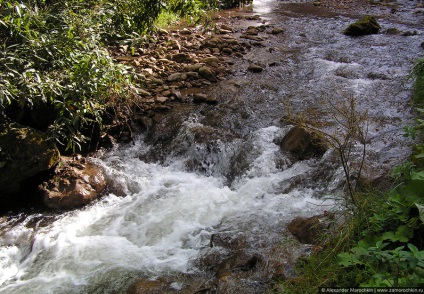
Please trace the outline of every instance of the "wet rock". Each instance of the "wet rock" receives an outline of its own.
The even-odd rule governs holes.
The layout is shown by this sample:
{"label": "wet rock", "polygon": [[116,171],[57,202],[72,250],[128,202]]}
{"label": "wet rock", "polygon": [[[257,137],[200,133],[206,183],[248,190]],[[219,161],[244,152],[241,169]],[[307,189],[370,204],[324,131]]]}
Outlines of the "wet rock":
{"label": "wet rock", "polygon": [[212,234],[210,241],[210,247],[220,247],[233,250],[238,250],[246,247],[247,243],[245,234],[238,232],[219,232],[221,233]]}
{"label": "wet rock", "polygon": [[298,160],[302,160],[309,159],[315,157],[321,157],[325,153],[328,148],[323,140],[318,136],[308,131],[301,127],[296,126],[287,133],[279,144],[282,151],[290,153],[293,156]]}
{"label": "wet rock", "polygon": [[206,94],[201,93],[197,93],[193,95],[193,102],[196,103],[205,103],[207,101],[208,97]]}
{"label": "wet rock", "polygon": [[211,82],[217,82],[217,80],[214,72],[211,68],[207,66],[202,66],[204,67],[199,68],[198,73],[199,71],[200,76],[206,79]]}
{"label": "wet rock", "polygon": [[322,236],[326,231],[330,224],[329,219],[322,215],[313,216],[308,218],[300,217],[296,218],[289,223],[287,227],[291,234],[299,240],[299,242],[306,244],[310,244],[317,245],[322,244]]}
{"label": "wet rock", "polygon": [[102,170],[98,167],[90,163],[86,163],[84,159],[79,159],[75,160],[71,158],[62,157],[61,164],[56,167],[55,174],[52,179],[44,183],[39,187],[43,197],[43,201],[46,206],[53,209],[69,209],[81,207],[91,202],[100,196],[106,187],[106,181]]}
{"label": "wet rock", "polygon": [[386,30],[385,33],[385,34],[392,35],[400,35],[401,33],[401,31],[396,28],[390,28]]}
{"label": "wet rock", "polygon": [[255,27],[249,26],[251,27],[248,27],[244,34],[249,35],[258,35],[259,31],[256,27]]}
{"label": "wet rock", "polygon": [[405,31],[407,32],[403,32],[402,31],[401,36],[414,36],[418,34],[417,31]]}
{"label": "wet rock", "polygon": [[249,71],[256,73],[262,72],[264,70],[262,66],[255,64],[250,64],[248,68]]}
{"label": "wet rock", "polygon": [[216,286],[210,281],[201,276],[194,275],[190,274],[178,274],[174,276],[161,277],[156,279],[148,279],[146,278],[138,280],[129,287],[126,292],[128,294],[152,294],[175,293],[188,294],[199,293],[215,293],[214,290]]}
{"label": "wet rock", "polygon": [[360,20],[350,25],[344,30],[344,34],[346,35],[353,36],[359,36],[373,34],[377,34],[379,31],[381,27],[373,16],[366,16]]}
{"label": "wet rock", "polygon": [[237,252],[236,252],[222,262],[219,266],[216,273],[217,278],[223,278],[232,275],[233,273],[250,271],[254,269],[260,261],[261,259],[260,255],[255,252],[251,252],[247,250],[242,250]]}
{"label": "wet rock", "polygon": [[19,192],[22,183],[29,178],[37,175],[42,172],[50,169],[58,163],[60,154],[54,143],[46,140],[45,134],[32,128],[23,126],[16,123],[2,123],[0,127],[0,198],[6,197]]}
{"label": "wet rock", "polygon": [[207,104],[214,105],[218,104],[218,101],[216,97],[214,96],[209,96],[206,101]]}

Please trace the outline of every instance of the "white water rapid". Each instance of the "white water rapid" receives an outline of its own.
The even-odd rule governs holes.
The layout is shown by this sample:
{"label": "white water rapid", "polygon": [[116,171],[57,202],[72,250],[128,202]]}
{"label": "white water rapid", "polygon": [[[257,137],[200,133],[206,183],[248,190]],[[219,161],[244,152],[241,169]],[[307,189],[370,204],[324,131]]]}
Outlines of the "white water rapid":
{"label": "white water rapid", "polygon": [[[314,160],[299,162],[284,170],[276,167],[276,159],[280,157],[279,147],[272,141],[287,130],[274,127],[257,130],[249,139],[252,149],[253,160],[247,172],[236,181],[232,187],[225,186],[223,178],[198,174],[185,171],[180,159],[175,159],[171,165],[167,166],[144,162],[137,157],[147,149],[141,137],[133,146],[124,146],[93,160],[106,169],[109,179],[125,191],[125,198],[109,194],[96,203],[84,209],[63,214],[49,224],[44,226],[37,224],[38,215],[28,217],[11,231],[2,227],[0,258],[0,293],[105,293],[118,290],[136,275],[156,276],[169,272],[184,272],[197,271],[190,265],[202,249],[209,246],[211,235],[222,230],[237,230],[245,233],[256,231],[260,234],[269,236],[275,230],[283,231],[285,222],[299,215],[315,214],[328,208],[320,197],[316,197],[316,190],[309,188],[299,188],[286,193],[281,192],[282,188],[290,179],[308,172],[312,167],[320,163]],[[17,220],[10,219],[4,226]],[[237,147],[227,146],[228,151]]]}

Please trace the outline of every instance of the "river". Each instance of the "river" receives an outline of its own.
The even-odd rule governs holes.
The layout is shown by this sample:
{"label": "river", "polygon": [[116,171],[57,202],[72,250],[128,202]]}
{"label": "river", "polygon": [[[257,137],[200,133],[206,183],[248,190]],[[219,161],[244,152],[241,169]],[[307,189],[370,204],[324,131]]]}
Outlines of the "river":
{"label": "river", "polygon": [[[311,216],[339,207],[343,182],[343,172],[335,152],[329,150],[322,157],[296,161],[281,152],[278,143],[291,128],[283,119],[289,109],[326,121],[329,115],[323,108],[326,101],[341,101],[346,97],[354,97],[360,113],[368,112],[367,175],[378,180],[410,154],[410,142],[402,136],[404,127],[413,122],[410,73],[414,60],[422,54],[423,12],[415,7],[417,1],[399,1],[396,12],[383,5],[357,9],[354,13],[343,10],[334,11],[303,1],[254,0],[252,13],[261,15],[261,22],[251,22],[257,26],[264,24],[284,28],[284,35],[265,35],[265,47],[255,47],[233,65],[235,73],[227,79],[209,87],[207,91],[217,97],[219,105],[180,105],[167,115],[157,115],[155,129],[138,134],[135,141],[95,155],[90,160],[103,168],[114,191],[88,207],[60,214],[46,213],[11,214],[0,219],[0,293],[120,293],[139,278],[151,279],[189,274],[201,276],[204,270],[199,261],[214,250],[221,256],[228,256],[228,248],[211,247],[211,236],[226,234],[235,240],[240,240],[264,261],[279,257],[286,276],[293,275],[293,262],[298,255],[310,252],[311,246],[298,243],[287,231],[286,224],[297,216]],[[368,12],[376,15],[382,27],[380,34],[354,38],[342,34],[343,28]],[[265,288],[259,275],[244,277],[244,284],[228,288],[221,293],[261,293]],[[385,30],[394,27],[403,32],[417,32],[409,36],[383,34]],[[262,73],[248,72],[249,63],[266,65]],[[183,286],[176,280],[170,284],[176,292]],[[243,21],[236,20],[231,24],[243,28]]]}

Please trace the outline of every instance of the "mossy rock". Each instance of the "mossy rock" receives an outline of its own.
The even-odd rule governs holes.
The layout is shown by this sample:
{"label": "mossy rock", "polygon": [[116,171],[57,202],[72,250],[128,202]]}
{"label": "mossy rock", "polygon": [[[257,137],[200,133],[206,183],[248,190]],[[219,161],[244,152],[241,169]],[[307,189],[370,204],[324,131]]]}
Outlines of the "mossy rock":
{"label": "mossy rock", "polygon": [[46,141],[45,134],[35,129],[23,126],[16,123],[5,123],[0,125],[0,195],[9,195],[19,192],[21,183],[25,180],[51,168],[58,163],[60,154],[54,143]]}
{"label": "mossy rock", "polygon": [[353,36],[360,36],[364,35],[377,34],[379,31],[381,27],[373,16],[366,16],[360,20],[350,25],[344,30],[344,34],[346,35]]}

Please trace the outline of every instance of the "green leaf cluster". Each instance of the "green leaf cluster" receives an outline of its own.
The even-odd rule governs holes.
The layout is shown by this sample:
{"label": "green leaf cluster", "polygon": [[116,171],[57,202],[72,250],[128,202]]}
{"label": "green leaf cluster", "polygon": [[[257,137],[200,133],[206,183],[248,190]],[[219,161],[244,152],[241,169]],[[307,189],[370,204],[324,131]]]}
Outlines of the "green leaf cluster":
{"label": "green leaf cluster", "polygon": [[385,287],[418,286],[424,286],[424,250],[420,250],[423,246],[420,234],[423,228],[424,207],[420,204],[424,198],[424,182],[420,180],[412,180],[390,192],[386,201],[377,211],[369,217],[368,228],[362,231],[362,238],[351,250],[339,254],[339,265],[346,267],[356,267],[358,271],[356,281],[361,286]]}

